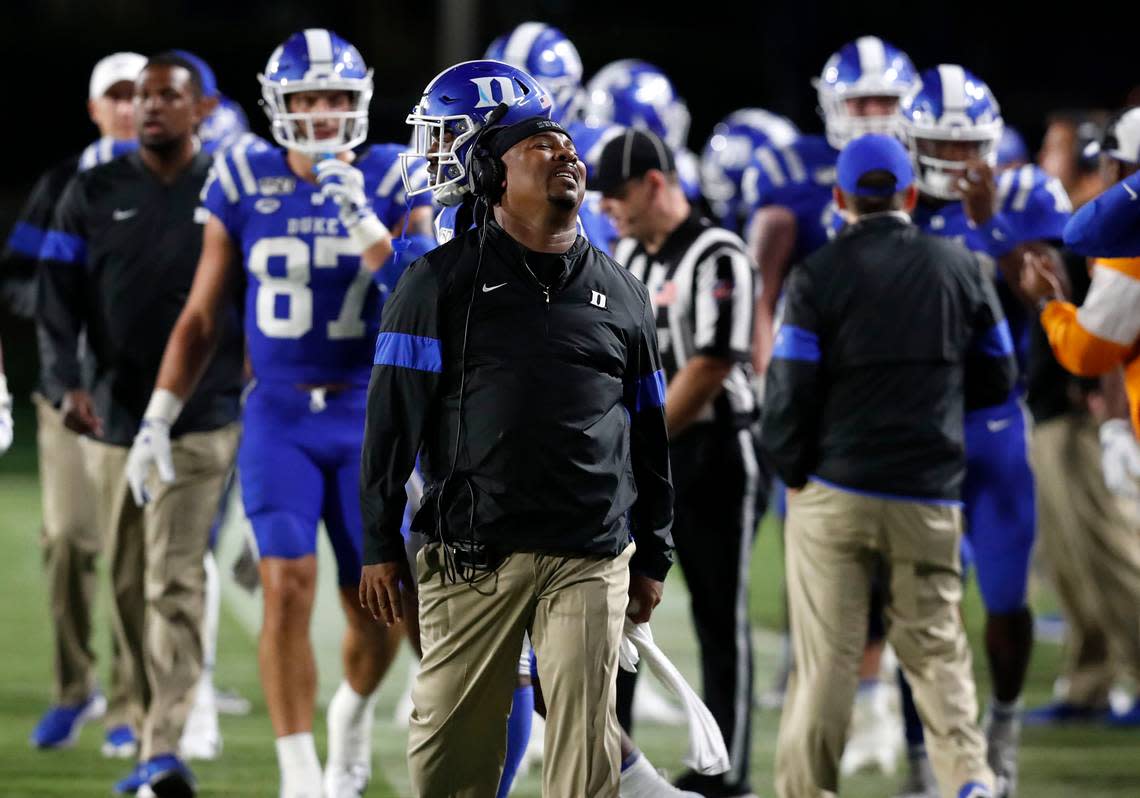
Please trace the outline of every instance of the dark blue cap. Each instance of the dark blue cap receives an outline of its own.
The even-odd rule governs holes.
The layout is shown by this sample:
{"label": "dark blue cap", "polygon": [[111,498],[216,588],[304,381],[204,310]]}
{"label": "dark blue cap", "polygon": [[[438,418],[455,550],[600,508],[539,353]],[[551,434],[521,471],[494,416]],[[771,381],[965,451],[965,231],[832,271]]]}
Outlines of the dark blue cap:
{"label": "dark blue cap", "polygon": [[[914,172],[908,152],[898,140],[891,136],[879,134],[868,134],[850,141],[840,153],[837,165],[837,182],[841,189],[851,195],[887,197],[904,190],[914,182]],[[873,188],[859,185],[859,181],[865,175],[877,171],[889,172],[896,179],[893,186]]]}
{"label": "dark blue cap", "polygon": [[198,73],[202,88],[203,97],[211,98],[218,95],[218,88],[215,74],[209,65],[201,58],[195,54],[183,49],[174,49],[172,52],[194,65]]}

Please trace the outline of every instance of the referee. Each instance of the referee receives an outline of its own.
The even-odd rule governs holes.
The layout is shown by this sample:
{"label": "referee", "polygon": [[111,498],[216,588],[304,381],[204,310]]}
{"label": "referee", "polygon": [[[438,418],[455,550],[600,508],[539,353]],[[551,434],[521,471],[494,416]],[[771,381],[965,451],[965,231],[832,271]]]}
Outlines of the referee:
{"label": "referee", "polygon": [[[193,795],[193,780],[176,753],[202,666],[201,626],[205,579],[203,561],[211,525],[236,448],[243,350],[236,312],[225,317],[217,352],[169,435],[177,479],[153,487],[153,502],[143,509],[132,502],[125,474],[128,450],[143,419],[167,339],[191,288],[202,243],[198,197],[212,162],[199,148],[193,131],[201,118],[201,85],[195,67],[174,54],[151,57],[138,78],[136,103],[140,150],[76,176],[65,190],[44,241],[38,303],[41,355],[46,380],[61,385],[63,421],[83,436],[100,522],[108,528],[115,642],[125,652],[129,723],[140,740],[140,764],[115,790],[130,794],[149,782],[157,795]],[[80,334],[85,332],[95,372],[92,391],[82,386],[76,354]]]}
{"label": "referee", "polygon": [[[591,188],[603,193],[602,207],[621,234],[614,257],[646,285],[653,301],[660,352],[667,380],[666,415],[675,488],[674,542],[688,586],[701,652],[704,697],[723,734],[730,756],[730,771],[716,778],[689,773],[679,779],[676,786],[708,796],[745,796],[751,793],[749,782],[752,680],[751,632],[748,617],[748,574],[754,534],[760,471],[750,428],[758,408],[751,384],[751,339],[755,268],[738,236],[715,226],[690,205],[679,183],[674,158],[668,146],[652,132],[630,129],[604,146]],[[628,731],[633,689],[626,683],[619,692],[619,716]]]}

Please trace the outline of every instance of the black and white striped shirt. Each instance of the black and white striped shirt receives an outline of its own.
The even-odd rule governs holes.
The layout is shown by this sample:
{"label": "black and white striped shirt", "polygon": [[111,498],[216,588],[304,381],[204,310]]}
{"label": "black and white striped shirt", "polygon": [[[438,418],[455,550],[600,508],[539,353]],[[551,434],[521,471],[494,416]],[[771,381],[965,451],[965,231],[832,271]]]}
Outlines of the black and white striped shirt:
{"label": "black and white striped shirt", "polygon": [[692,357],[700,355],[729,359],[735,364],[724,382],[724,390],[698,417],[699,423],[712,421],[738,427],[750,422],[757,411],[757,400],[752,384],[751,353],[756,270],[741,238],[695,213],[675,229],[657,253],[651,256],[637,240],[623,237],[615,246],[614,257],[648,287],[656,315],[659,348],[667,379],[671,381]]}

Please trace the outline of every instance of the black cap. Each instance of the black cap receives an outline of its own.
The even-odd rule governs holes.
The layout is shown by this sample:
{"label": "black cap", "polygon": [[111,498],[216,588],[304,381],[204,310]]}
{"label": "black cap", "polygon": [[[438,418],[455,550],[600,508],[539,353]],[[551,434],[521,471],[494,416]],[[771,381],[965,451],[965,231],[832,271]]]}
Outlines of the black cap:
{"label": "black cap", "polygon": [[668,145],[655,134],[648,130],[629,128],[623,133],[610,140],[604,147],[598,159],[598,166],[588,181],[588,188],[605,194],[614,192],[628,180],[641,177],[649,171],[655,169],[668,174],[676,171],[674,156]]}

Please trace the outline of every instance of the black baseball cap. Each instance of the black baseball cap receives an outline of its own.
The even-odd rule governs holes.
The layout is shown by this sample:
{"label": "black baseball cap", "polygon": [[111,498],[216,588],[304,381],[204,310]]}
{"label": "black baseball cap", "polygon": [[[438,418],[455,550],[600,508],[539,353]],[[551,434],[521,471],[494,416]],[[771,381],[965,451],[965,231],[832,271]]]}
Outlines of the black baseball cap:
{"label": "black baseball cap", "polygon": [[655,169],[670,175],[676,171],[674,155],[668,145],[652,131],[630,128],[609,141],[604,147],[598,159],[598,167],[588,179],[588,188],[605,194],[614,192],[628,180],[641,177],[649,171]]}

